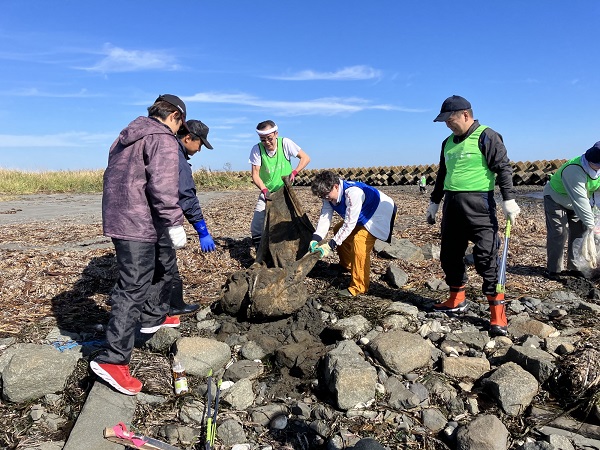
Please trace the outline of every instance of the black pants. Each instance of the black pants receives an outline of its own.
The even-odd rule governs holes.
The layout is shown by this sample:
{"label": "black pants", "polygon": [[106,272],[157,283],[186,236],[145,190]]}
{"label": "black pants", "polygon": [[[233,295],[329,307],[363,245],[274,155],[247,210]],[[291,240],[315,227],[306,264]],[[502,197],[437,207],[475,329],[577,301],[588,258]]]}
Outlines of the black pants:
{"label": "black pants", "polygon": [[160,324],[165,320],[169,307],[172,284],[172,265],[176,262],[175,253],[167,233],[164,233],[156,244],[117,239],[113,239],[116,253],[118,269],[118,281],[111,294],[111,313],[106,332],[107,345],[95,359],[98,363],[128,364],[134,347],[136,326],[152,327]]}
{"label": "black pants", "polygon": [[183,284],[177,265],[176,260],[172,271],[172,285],[170,303],[170,307],[180,308],[184,307],[185,303],[183,297]]}
{"label": "black pants", "polygon": [[465,252],[470,241],[474,243],[473,253],[476,271],[483,279],[482,290],[485,295],[491,295],[495,294],[497,280],[499,239],[494,192],[454,192],[446,191],[443,207],[443,214],[441,228],[442,233],[440,258],[442,267],[446,276],[446,283],[450,286],[463,286],[468,280],[464,260]]}

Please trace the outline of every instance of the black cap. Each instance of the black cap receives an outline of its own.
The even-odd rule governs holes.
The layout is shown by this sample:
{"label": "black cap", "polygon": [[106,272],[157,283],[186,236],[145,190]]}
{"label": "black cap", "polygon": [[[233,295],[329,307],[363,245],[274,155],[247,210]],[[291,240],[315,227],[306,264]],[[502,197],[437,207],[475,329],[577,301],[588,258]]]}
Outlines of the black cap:
{"label": "black cap", "polygon": [[182,115],[182,128],[187,130],[186,119],[186,107],[184,102],[178,97],[174,95],[168,94],[162,94],[156,99],[155,103],[159,101],[164,101],[174,106],[179,110]]}
{"label": "black cap", "polygon": [[205,125],[205,124],[198,120],[190,120],[186,122],[189,132],[199,137],[204,145],[208,149],[213,149],[213,146],[208,142],[207,138],[209,130],[209,127]]}
{"label": "black cap", "polygon": [[434,120],[434,122],[444,122],[449,119],[453,112],[464,110],[471,109],[471,104],[464,98],[460,96],[454,95],[444,101],[441,108],[440,113]]}
{"label": "black cap", "polygon": [[600,141],[598,141],[589,149],[585,152],[585,157],[587,161],[592,163],[595,164],[600,164]]}

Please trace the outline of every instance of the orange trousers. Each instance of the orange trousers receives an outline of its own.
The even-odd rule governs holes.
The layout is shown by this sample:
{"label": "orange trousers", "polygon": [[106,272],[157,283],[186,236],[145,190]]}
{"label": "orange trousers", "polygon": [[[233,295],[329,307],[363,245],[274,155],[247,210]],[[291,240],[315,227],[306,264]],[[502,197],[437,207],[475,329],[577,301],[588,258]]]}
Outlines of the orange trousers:
{"label": "orange trousers", "polygon": [[[340,259],[340,265],[350,271],[351,275],[351,282],[348,291],[354,296],[368,292],[370,281],[370,259],[376,238],[361,225],[357,225],[350,235],[336,249]],[[341,227],[344,222],[340,222],[333,227],[334,235]]]}

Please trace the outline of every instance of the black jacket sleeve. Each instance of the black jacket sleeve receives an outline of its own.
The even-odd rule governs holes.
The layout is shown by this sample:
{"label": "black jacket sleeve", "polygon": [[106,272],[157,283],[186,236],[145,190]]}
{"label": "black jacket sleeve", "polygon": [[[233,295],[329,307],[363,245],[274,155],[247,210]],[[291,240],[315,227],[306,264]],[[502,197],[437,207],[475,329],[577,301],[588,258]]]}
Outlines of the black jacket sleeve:
{"label": "black jacket sleeve", "polygon": [[438,171],[435,182],[434,188],[431,194],[430,198],[431,202],[438,204],[440,203],[444,196],[444,183],[447,170],[445,162],[444,153],[444,148],[448,137],[442,143],[441,149],[439,166]]}
{"label": "black jacket sleeve", "polygon": [[191,167],[187,160],[184,149],[180,147],[179,158],[179,199],[178,203],[181,208],[186,219],[192,224],[200,221],[204,219],[200,204],[197,196],[195,184],[193,179]]}
{"label": "black jacket sleeve", "polygon": [[490,170],[496,174],[496,183],[499,187],[504,201],[508,200],[515,199],[515,192],[513,184],[513,172],[502,137],[500,134],[490,128],[486,128],[482,133],[479,139],[479,146]]}

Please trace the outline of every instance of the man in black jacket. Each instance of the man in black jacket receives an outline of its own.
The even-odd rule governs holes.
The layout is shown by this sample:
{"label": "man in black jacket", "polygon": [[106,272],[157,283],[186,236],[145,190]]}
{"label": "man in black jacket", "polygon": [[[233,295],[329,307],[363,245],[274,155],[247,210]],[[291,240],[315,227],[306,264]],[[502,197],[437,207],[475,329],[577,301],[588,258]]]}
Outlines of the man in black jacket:
{"label": "man in black jacket", "polygon": [[[195,229],[199,236],[201,252],[211,252],[215,250],[214,240],[208,230],[197,195],[190,164],[188,161],[190,157],[199,152],[203,146],[209,149],[214,149],[207,139],[209,128],[199,120],[188,120],[186,124],[189,132],[181,128],[178,137],[180,141],[179,156],[179,205],[183,211],[184,216]],[[199,304],[186,304],[183,299],[183,284],[176,264],[174,264],[173,283],[169,315],[177,315],[193,313],[199,308]]]}
{"label": "man in black jacket", "polygon": [[444,101],[439,115],[433,121],[444,122],[453,133],[442,142],[439,169],[426,216],[428,223],[434,224],[440,201],[444,198],[440,261],[446,277],[446,282],[450,287],[450,297],[444,302],[433,305],[435,310],[449,313],[466,310],[465,287],[467,277],[465,264],[463,260],[469,241],[474,243],[473,253],[476,271],[483,277],[482,291],[488,300],[491,316],[489,333],[494,336],[507,334],[504,293],[496,293],[498,270],[498,250],[499,244],[494,187],[497,180],[503,198],[502,207],[505,215],[513,224],[521,209],[516,203],[512,180],[512,169],[501,135],[474,119],[471,105],[465,98],[454,95]]}

